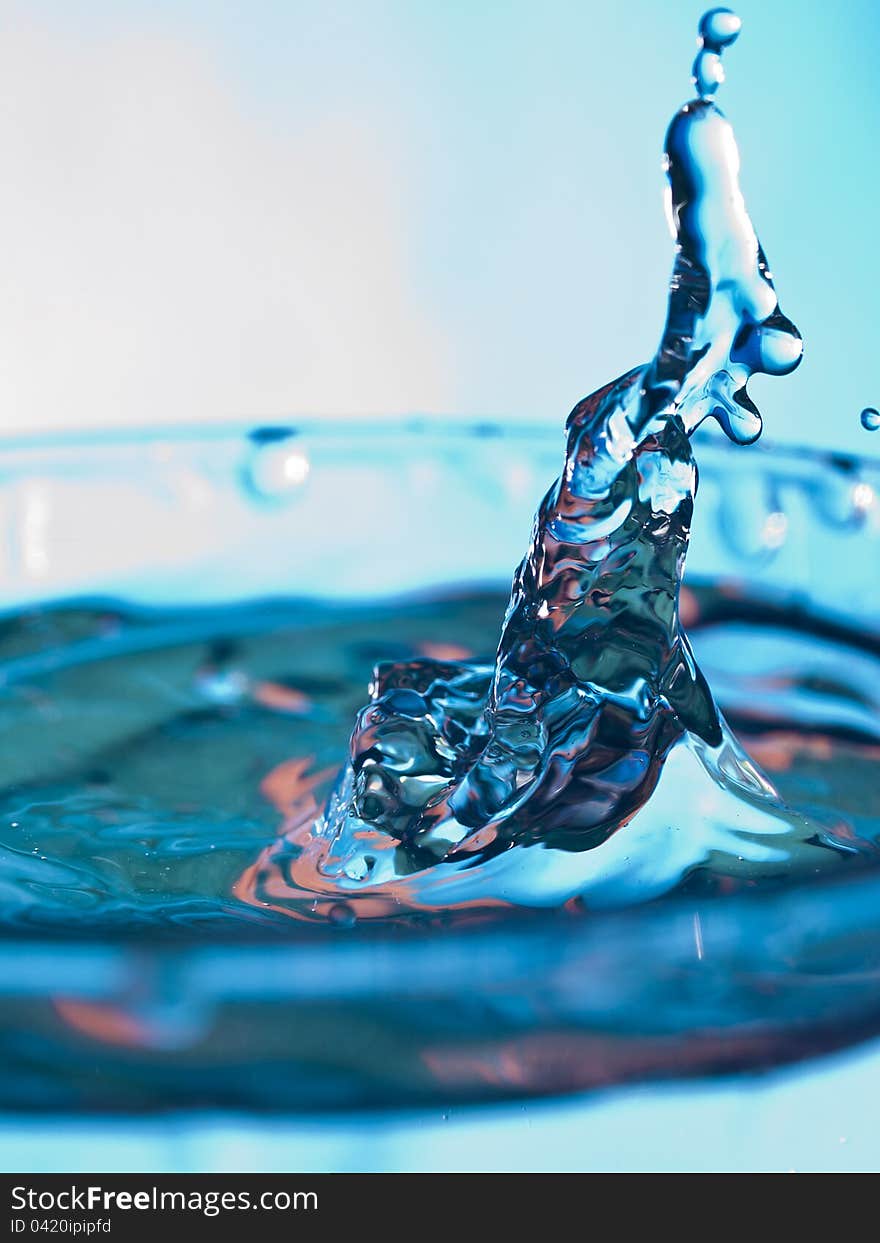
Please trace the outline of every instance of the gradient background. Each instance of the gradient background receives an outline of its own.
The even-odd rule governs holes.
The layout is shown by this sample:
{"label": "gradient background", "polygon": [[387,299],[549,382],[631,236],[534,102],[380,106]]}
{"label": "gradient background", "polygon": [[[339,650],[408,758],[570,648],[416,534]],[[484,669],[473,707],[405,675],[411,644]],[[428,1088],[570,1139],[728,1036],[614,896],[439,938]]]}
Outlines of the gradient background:
{"label": "gradient background", "polygon": [[[281,418],[304,413],[437,413],[561,421],[577,398],[651,355],[659,335],[672,253],[662,210],[660,152],[668,117],[688,97],[699,2],[636,0],[623,6],[572,0],[60,0],[0,0],[0,144],[3,172],[0,217],[0,428],[4,433],[90,426]],[[728,80],[718,100],[738,130],[747,202],[771,262],[783,306],[807,338],[806,361],[794,377],[753,383],[769,436],[855,450],[880,448],[858,425],[861,406],[880,403],[875,364],[875,312],[880,264],[877,241],[880,15],[876,1],[743,0],[743,36],[727,56]]]}

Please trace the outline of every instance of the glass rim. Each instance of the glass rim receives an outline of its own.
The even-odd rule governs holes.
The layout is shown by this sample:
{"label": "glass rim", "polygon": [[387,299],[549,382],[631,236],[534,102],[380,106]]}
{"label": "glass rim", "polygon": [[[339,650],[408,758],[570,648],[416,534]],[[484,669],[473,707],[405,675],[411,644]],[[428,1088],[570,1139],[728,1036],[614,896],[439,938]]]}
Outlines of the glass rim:
{"label": "glass rim", "polygon": [[[291,438],[406,438],[435,437],[473,441],[500,439],[516,442],[535,440],[560,444],[560,463],[564,438],[564,424],[560,421],[515,418],[506,421],[499,415],[485,416],[435,413],[309,416],[263,420],[243,419],[130,426],[101,426],[0,433],[0,457],[64,450],[100,450],[112,447],[134,448],[163,442],[178,445],[244,440],[257,444]],[[880,469],[880,452],[850,452],[798,442],[775,440],[765,432],[757,442],[745,446],[733,444],[717,429],[711,426],[696,430],[694,439],[698,464],[701,453],[748,454],[764,459],[771,453],[775,459],[847,468],[857,464]]]}

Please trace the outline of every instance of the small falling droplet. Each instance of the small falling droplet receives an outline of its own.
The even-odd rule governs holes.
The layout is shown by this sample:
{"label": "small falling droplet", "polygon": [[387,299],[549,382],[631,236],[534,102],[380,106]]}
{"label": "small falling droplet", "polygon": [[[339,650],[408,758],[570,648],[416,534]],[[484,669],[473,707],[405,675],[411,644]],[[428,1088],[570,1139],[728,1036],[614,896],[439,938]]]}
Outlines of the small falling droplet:
{"label": "small falling droplet", "polygon": [[880,429],[880,411],[872,407],[867,407],[861,411],[860,419],[862,427],[866,430],[872,432]]}

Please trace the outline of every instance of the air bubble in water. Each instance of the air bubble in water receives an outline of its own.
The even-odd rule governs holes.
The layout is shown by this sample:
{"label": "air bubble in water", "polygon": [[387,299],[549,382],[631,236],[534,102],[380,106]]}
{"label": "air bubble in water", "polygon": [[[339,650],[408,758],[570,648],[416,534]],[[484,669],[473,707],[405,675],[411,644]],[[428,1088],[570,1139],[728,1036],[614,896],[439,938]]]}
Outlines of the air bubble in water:
{"label": "air bubble in water", "polygon": [[867,407],[861,411],[860,419],[862,427],[868,431],[877,431],[880,427],[880,411],[872,407]]}

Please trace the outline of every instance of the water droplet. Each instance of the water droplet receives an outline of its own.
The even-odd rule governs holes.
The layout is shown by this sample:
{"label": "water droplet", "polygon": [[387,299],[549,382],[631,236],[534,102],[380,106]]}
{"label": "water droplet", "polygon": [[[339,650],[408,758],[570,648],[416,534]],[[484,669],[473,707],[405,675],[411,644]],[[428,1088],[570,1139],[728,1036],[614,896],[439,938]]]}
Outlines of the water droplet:
{"label": "water droplet", "polygon": [[693,66],[693,79],[699,95],[701,99],[707,99],[714,96],[718,88],[724,81],[725,76],[721,56],[717,53],[703,49],[698,54]]}
{"label": "water droplet", "polygon": [[712,99],[725,78],[721,55],[723,49],[735,41],[741,29],[741,19],[729,9],[719,8],[708,11],[702,18],[698,28],[700,48],[692,69],[693,80],[700,98],[704,100]]}
{"label": "water droplet", "polygon": [[354,912],[349,905],[342,903],[336,903],[330,908],[327,918],[332,925],[342,928],[350,928],[354,926],[356,922],[356,917]]}
{"label": "water droplet", "polygon": [[244,470],[244,482],[249,492],[263,502],[277,503],[287,501],[298,495],[308,479],[311,469],[311,465],[308,454],[300,441],[293,436],[264,443],[257,443],[252,446]]}
{"label": "water droplet", "polygon": [[860,417],[861,424],[864,429],[868,431],[877,431],[880,427],[880,411],[872,407],[868,407],[862,410]]}
{"label": "water droplet", "polygon": [[733,11],[725,7],[720,7],[707,11],[700,20],[698,31],[704,46],[717,51],[732,44],[737,38],[742,28],[742,21]]}

